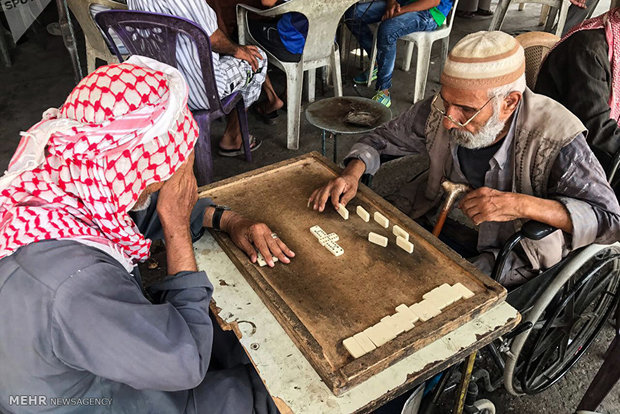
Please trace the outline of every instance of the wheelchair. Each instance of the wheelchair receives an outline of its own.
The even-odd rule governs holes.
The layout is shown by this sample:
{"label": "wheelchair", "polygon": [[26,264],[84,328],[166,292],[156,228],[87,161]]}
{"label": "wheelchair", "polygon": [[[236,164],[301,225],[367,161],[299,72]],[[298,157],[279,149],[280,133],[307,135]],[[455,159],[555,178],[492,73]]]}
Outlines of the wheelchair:
{"label": "wheelchair", "polygon": [[[457,398],[462,398],[464,402],[464,412],[471,414],[480,413],[495,413],[495,407],[491,401],[478,398],[479,393],[478,382],[482,382],[485,392],[492,392],[503,386],[509,394],[517,396],[542,392],[560,380],[585,353],[596,338],[618,304],[620,297],[620,242],[609,245],[593,244],[573,251],[552,268],[546,270],[529,281],[508,291],[506,301],[522,315],[522,321],[514,330],[496,340],[481,350],[477,359],[482,360],[481,355],[489,356],[484,361],[502,374],[492,379],[491,369],[471,367],[463,374],[457,371],[458,364],[444,372],[432,395],[418,412],[425,414],[438,412],[436,404],[443,393],[456,387],[464,375],[471,376],[471,381]],[[498,281],[508,257],[522,239],[540,240],[557,230],[551,226],[535,221],[529,221],[507,241],[498,255],[491,277]],[[620,152],[615,157],[608,175],[609,181],[613,183],[620,163]],[[372,176],[365,176],[361,181],[367,185],[372,185]]]}

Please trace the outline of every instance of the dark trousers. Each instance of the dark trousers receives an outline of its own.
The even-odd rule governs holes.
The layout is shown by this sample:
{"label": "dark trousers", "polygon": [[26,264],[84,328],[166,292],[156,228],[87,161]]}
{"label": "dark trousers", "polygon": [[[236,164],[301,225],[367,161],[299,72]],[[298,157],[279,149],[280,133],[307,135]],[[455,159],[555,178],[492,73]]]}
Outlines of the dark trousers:
{"label": "dark trousers", "polygon": [[282,42],[277,27],[277,21],[253,20],[249,20],[248,23],[250,32],[253,38],[266,50],[275,55],[278,60],[285,62],[299,62],[301,58],[301,54],[295,54],[288,51]]}

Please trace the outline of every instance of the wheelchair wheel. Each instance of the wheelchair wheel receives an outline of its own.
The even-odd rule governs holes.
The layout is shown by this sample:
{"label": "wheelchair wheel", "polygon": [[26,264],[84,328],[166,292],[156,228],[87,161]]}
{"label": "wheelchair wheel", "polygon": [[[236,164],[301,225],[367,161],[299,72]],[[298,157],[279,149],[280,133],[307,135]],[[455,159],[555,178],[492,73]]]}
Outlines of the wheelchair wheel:
{"label": "wheelchair wheel", "polygon": [[531,310],[524,315],[524,321],[531,321],[533,328],[515,337],[511,345],[504,372],[504,385],[508,392],[514,395],[531,394],[539,393],[555,383],[581,358],[602,328],[618,301],[620,291],[619,287],[620,275],[620,242],[610,246],[592,245],[584,249],[563,266],[552,282],[542,293]]}

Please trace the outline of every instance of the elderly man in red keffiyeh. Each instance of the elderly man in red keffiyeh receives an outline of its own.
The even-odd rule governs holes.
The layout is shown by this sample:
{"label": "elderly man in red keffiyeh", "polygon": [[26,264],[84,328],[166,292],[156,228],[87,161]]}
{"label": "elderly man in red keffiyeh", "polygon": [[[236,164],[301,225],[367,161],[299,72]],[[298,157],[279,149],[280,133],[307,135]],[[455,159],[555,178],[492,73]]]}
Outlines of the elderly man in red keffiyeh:
{"label": "elderly man in red keffiyeh", "polygon": [[[123,413],[276,412],[275,406],[234,337],[227,336],[211,321],[208,308],[213,288],[204,272],[198,272],[191,244],[207,226],[228,232],[237,245],[256,261],[254,244],[272,266],[272,253],[285,263],[294,255],[281,240],[272,238],[270,228],[212,204],[208,199],[197,200],[196,182],[193,173],[193,149],[199,132],[187,106],[187,86],[177,69],[137,55],[125,63],[101,67],[81,81],[59,110],[47,110],[42,121],[25,133],[5,175],[0,178],[0,368],[0,412],[17,412],[21,408],[10,404],[10,396],[21,395],[73,398],[80,403],[96,397],[102,404],[88,407],[88,411]],[[170,277],[148,288],[152,301],[146,300],[135,264],[148,258],[151,238],[165,240]],[[54,407],[43,406],[35,408],[44,411]]]}
{"label": "elderly man in red keffiyeh", "polygon": [[[579,118],[588,129],[587,140],[595,154],[610,177],[620,151],[620,8],[615,8],[600,16],[587,20],[567,33],[547,56],[541,67],[537,80],[535,91],[548,96],[561,103]],[[620,193],[620,174],[616,174],[612,184],[617,196]]]}

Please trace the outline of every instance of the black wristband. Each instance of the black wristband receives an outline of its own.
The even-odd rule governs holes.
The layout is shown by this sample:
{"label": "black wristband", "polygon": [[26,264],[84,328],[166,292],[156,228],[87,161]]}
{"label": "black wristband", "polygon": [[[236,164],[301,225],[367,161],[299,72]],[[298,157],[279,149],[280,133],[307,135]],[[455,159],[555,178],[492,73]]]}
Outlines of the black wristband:
{"label": "black wristband", "polygon": [[217,231],[221,230],[220,225],[221,219],[224,212],[225,211],[230,210],[230,208],[225,206],[215,206],[215,210],[213,214],[212,221],[212,228]]}

